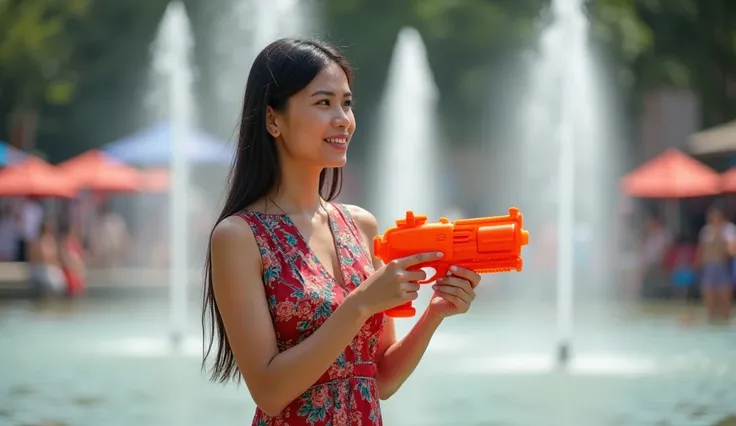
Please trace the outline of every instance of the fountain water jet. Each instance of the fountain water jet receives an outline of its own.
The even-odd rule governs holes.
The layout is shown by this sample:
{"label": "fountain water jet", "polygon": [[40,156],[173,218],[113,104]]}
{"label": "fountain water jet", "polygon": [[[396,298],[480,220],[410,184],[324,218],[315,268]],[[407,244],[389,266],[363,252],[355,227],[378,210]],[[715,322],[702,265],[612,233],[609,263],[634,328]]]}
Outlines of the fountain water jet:
{"label": "fountain water jet", "polygon": [[390,226],[409,209],[419,214],[427,214],[431,220],[436,220],[439,211],[437,189],[435,182],[438,146],[436,135],[438,91],[428,63],[426,49],[418,31],[411,27],[400,30],[390,65],[387,84],[381,103],[376,167],[386,171],[377,174],[371,197],[371,206],[382,228]]}
{"label": "fountain water jet", "polygon": [[295,0],[229,0],[227,7],[220,9],[220,14],[214,18],[215,25],[212,30],[212,38],[209,42],[209,64],[213,66],[211,70],[214,98],[212,102],[217,115],[211,118],[217,121],[214,126],[227,135],[235,134],[233,129],[237,123],[248,73],[252,63],[259,51],[278,38],[304,36],[310,32],[317,21],[314,11],[314,2]]}
{"label": "fountain water jet", "polygon": [[170,339],[174,348],[180,348],[186,331],[187,317],[187,290],[189,283],[189,228],[188,224],[189,200],[189,160],[184,146],[186,137],[195,120],[194,79],[194,68],[191,61],[193,42],[189,19],[183,3],[176,1],[169,4],[159,27],[156,39],[152,46],[152,82],[157,89],[151,93],[159,99],[154,104],[164,106],[162,110],[172,124],[171,159],[170,165],[171,183],[169,215],[170,281],[170,298],[169,302],[170,316]]}
{"label": "fountain water jet", "polygon": [[[536,250],[532,245],[524,273],[508,279],[514,282],[510,291],[518,296],[541,291],[550,286],[531,286],[531,281],[545,281],[553,271],[537,269],[539,256],[550,257],[556,250],[556,343],[555,356],[559,365],[566,366],[570,358],[573,335],[574,295],[581,294],[574,284],[577,279],[586,283],[585,292],[599,297],[612,295],[604,290],[590,288],[598,282],[610,282],[610,271],[598,263],[611,237],[610,215],[615,209],[615,175],[620,165],[620,155],[615,147],[614,116],[609,108],[610,98],[601,85],[602,72],[598,67],[588,41],[588,23],[583,10],[583,0],[552,0],[553,21],[544,30],[540,39],[540,52],[529,57],[525,66],[529,72],[529,79],[520,97],[522,104],[508,143],[500,147],[500,167],[509,167],[505,174],[515,175],[512,185],[503,182],[501,198],[520,207],[539,248],[545,235],[554,235],[551,246]],[[593,236],[598,243],[591,244]]]}
{"label": "fountain water jet", "polygon": [[[380,118],[375,165],[375,179],[371,183],[370,206],[378,221],[380,230],[395,224],[395,220],[405,215],[406,210],[412,210],[418,214],[427,214],[431,220],[437,220],[439,212],[438,186],[436,180],[438,146],[437,135],[437,109],[438,91],[427,58],[427,52],[419,32],[412,28],[404,28],[399,32],[389,69],[387,84],[380,106]],[[428,302],[429,291],[424,291],[420,297],[422,301]]]}

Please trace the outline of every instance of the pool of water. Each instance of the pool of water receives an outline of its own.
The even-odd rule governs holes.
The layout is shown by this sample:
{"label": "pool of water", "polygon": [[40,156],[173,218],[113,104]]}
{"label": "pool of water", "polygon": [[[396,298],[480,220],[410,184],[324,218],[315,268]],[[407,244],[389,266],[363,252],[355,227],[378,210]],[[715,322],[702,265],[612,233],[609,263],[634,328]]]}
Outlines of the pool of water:
{"label": "pool of water", "polygon": [[[554,362],[554,310],[547,306],[490,303],[463,317],[451,318],[443,324],[419,367],[398,393],[383,404],[385,424],[406,426],[455,425],[595,426],[736,425],[736,327],[682,320],[698,309],[672,306],[586,307],[576,314],[574,357],[567,370],[556,369]],[[238,425],[249,424],[255,406],[243,386],[210,384],[200,371],[201,346],[196,311],[192,311],[189,336],[180,351],[171,350],[166,340],[167,316],[164,301],[93,301],[39,305],[26,302],[0,303],[0,425],[19,426]],[[401,334],[411,328],[411,319],[397,324]]]}

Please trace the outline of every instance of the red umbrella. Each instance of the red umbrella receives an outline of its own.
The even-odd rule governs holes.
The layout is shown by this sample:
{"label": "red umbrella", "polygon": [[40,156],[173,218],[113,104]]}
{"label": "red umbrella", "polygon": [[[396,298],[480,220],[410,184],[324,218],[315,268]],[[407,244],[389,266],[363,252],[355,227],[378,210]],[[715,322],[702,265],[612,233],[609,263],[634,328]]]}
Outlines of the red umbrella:
{"label": "red umbrella", "polygon": [[721,178],[717,172],[676,149],[668,149],[666,152],[644,164],[623,178],[622,183],[623,190],[630,196],[646,198],[681,198],[713,195],[721,193]]}
{"label": "red umbrella", "polygon": [[90,150],[59,165],[60,169],[77,181],[81,189],[88,189],[97,192],[133,192],[140,190],[142,175],[136,168],[125,165],[112,159],[100,150]]}
{"label": "red umbrella", "polygon": [[59,169],[49,164],[37,157],[29,157],[23,161],[0,170],[0,196],[26,196],[74,198],[79,188],[75,181]]}

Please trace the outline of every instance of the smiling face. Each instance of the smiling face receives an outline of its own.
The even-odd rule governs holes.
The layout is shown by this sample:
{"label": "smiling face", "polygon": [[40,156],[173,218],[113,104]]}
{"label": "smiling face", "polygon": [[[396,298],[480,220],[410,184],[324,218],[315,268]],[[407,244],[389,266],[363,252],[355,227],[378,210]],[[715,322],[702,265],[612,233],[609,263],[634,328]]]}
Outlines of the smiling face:
{"label": "smiling face", "polygon": [[347,148],[355,128],[355,120],[352,109],[352,97],[348,80],[342,68],[336,64],[331,64],[326,67],[301,91],[292,96],[283,112],[277,112],[269,107],[267,111],[267,125],[269,132],[277,141],[280,155],[294,161],[322,168],[342,167],[346,162]]}

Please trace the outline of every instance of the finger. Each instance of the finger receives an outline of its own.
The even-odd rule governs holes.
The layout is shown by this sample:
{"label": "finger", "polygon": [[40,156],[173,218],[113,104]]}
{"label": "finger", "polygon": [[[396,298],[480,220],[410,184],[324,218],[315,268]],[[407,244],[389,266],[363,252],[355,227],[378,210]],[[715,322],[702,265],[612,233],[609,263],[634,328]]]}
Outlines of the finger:
{"label": "finger", "polygon": [[418,292],[416,291],[409,291],[402,295],[402,300],[407,301],[412,301],[417,299],[418,297]]}
{"label": "finger", "polygon": [[398,263],[403,269],[407,269],[413,266],[440,259],[442,256],[442,252],[425,252],[399,259]]}
{"label": "finger", "polygon": [[[475,298],[475,294],[474,289],[472,285],[468,280],[461,278],[452,276],[448,277],[444,277],[438,280],[437,283],[439,285],[446,285],[451,286],[457,288],[461,292],[467,294],[470,298],[471,302]],[[460,293],[457,294],[460,295]]]}
{"label": "finger", "polygon": [[453,266],[449,269],[451,274],[465,279],[469,281],[474,289],[477,286],[481,278],[479,274],[474,271],[468,269],[455,266]]}
{"label": "finger", "polygon": [[401,283],[399,287],[402,292],[415,292],[419,291],[420,287],[421,287],[420,284],[416,283],[417,282],[407,281],[409,282],[405,282]]}
{"label": "finger", "polygon": [[400,281],[406,281],[404,282],[414,281],[416,282],[425,280],[427,276],[426,272],[421,269],[416,270],[403,270],[398,272],[398,276]]}
{"label": "finger", "polygon": [[445,291],[438,290],[437,293],[438,296],[451,303],[457,308],[463,311],[468,309],[469,304],[459,297],[455,295],[444,292]]}
{"label": "finger", "polygon": [[443,285],[439,284],[434,286],[433,285],[433,289],[438,292],[452,296],[460,299],[466,303],[472,302],[474,298],[474,294],[470,294],[465,291],[459,287],[452,285]]}

